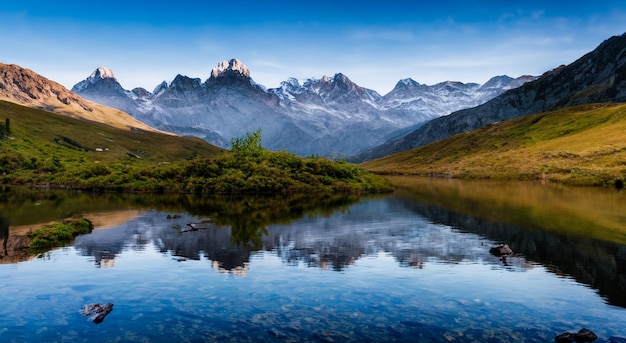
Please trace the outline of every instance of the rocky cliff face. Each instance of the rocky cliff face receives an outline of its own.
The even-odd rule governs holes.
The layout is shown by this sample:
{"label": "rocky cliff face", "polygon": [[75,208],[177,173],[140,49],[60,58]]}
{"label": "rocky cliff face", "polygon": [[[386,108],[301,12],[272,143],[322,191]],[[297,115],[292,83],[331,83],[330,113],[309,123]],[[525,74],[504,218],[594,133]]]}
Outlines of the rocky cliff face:
{"label": "rocky cliff face", "polygon": [[88,112],[93,111],[93,106],[89,103],[59,84],[51,81],[29,70],[16,65],[0,64],[0,97],[5,100],[43,109],[48,110],[56,110],[74,105]]}
{"label": "rocky cliff face", "polygon": [[353,161],[362,161],[381,157],[420,146],[460,133],[470,131],[491,123],[507,120],[529,114],[554,110],[568,106],[596,102],[626,102],[626,34],[609,38],[594,50],[567,66],[561,66],[544,74],[538,79],[506,92],[495,98],[477,107],[461,110],[446,116],[432,120],[403,137],[390,141],[353,159]]}
{"label": "rocky cliff face", "polygon": [[302,155],[316,154],[340,157],[351,155],[381,144],[397,133],[455,110],[483,103],[513,86],[525,82],[523,78],[498,77],[489,87],[481,88],[481,85],[449,82],[432,86],[420,85],[411,80],[400,81],[394,90],[384,97],[374,91],[358,86],[342,73],[329,77],[300,81],[293,79],[283,82],[279,88],[268,89],[254,82],[247,67],[237,59],[221,62],[213,68],[210,77],[203,83],[201,79],[177,75],[171,83],[163,82],[151,93],[144,90],[125,91],[118,83],[110,70],[96,70],[90,77],[76,85],[73,90],[90,99],[125,110],[137,118],[158,128],[182,134],[198,136],[216,145],[228,147],[230,139],[260,128],[263,132],[263,146],[273,150],[286,150]]}
{"label": "rocky cliff face", "polygon": [[76,118],[95,121],[121,128],[136,128],[144,130],[156,130],[123,112],[117,109],[108,107],[89,101],[70,91],[63,86],[32,71],[16,65],[9,65],[0,63],[0,99],[16,103],[22,105]]}

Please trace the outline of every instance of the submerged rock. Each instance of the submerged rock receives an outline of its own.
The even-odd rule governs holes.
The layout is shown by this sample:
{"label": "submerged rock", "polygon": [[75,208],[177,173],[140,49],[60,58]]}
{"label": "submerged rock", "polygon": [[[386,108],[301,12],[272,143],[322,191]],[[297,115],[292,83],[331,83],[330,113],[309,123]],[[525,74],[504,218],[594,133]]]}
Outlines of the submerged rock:
{"label": "submerged rock", "polygon": [[498,257],[505,256],[509,256],[513,255],[513,252],[511,248],[506,244],[499,244],[501,245],[494,246],[490,248],[489,252],[493,255]]}
{"label": "submerged rock", "polygon": [[555,341],[558,343],[569,343],[574,342],[581,343],[592,342],[597,339],[597,335],[589,329],[583,328],[577,333],[565,332],[555,337]]}
{"label": "submerged rock", "polygon": [[276,329],[272,328],[270,329],[267,330],[267,331],[270,336],[276,338],[283,338],[287,337],[287,335],[280,331]]}
{"label": "submerged rock", "polygon": [[106,303],[102,304],[90,304],[84,305],[81,311],[82,316],[89,317],[88,319],[92,321],[97,324],[101,323],[108,314],[112,311],[113,305],[112,303]]}

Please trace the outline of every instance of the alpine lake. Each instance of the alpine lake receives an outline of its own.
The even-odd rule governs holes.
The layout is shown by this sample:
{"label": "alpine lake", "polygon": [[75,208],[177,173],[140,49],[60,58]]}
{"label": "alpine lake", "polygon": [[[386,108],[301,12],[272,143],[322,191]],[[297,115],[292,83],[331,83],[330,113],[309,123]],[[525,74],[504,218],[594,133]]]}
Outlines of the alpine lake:
{"label": "alpine lake", "polygon": [[[626,192],[613,189],[575,188],[537,182],[464,181],[413,177],[391,177],[396,187],[395,193],[374,196],[230,197],[187,195],[131,195],[25,190],[6,187],[0,194],[0,305],[0,342],[553,342],[556,335],[586,328],[595,332],[599,342],[626,335]],[[76,237],[74,243],[33,257],[18,249],[20,240],[31,229],[75,215],[81,215],[95,223],[94,232]],[[109,313],[99,320],[84,315],[85,304],[113,304]],[[502,256],[490,249],[503,243],[513,251]]]}

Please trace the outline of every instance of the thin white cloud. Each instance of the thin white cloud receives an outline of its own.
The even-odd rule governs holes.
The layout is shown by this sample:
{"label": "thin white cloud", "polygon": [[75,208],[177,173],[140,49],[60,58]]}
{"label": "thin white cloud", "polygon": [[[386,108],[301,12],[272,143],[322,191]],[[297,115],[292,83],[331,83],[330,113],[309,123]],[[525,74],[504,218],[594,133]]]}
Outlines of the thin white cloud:
{"label": "thin white cloud", "polygon": [[206,79],[215,65],[224,59],[237,58],[249,66],[253,80],[268,87],[276,87],[290,76],[300,79],[343,73],[358,84],[383,94],[391,90],[398,80],[409,77],[421,83],[431,84],[449,80],[468,82],[483,82],[495,75],[506,74],[510,76],[542,73],[561,64],[569,64],[611,36],[626,31],[626,10],[620,10],[575,18],[556,15],[548,10],[534,9],[497,14],[489,21],[472,21],[454,14],[426,21],[418,16],[414,22],[367,25],[344,22],[328,25],[318,22],[267,23],[232,26],[217,26],[209,21],[204,25],[160,27],[143,23],[110,26],[97,23],[35,21],[26,14],[10,16],[0,14],[0,32],[12,32],[0,36],[0,62],[20,64],[69,87],[88,76],[97,66],[104,65],[112,69],[125,88],[144,87],[150,91],[163,80],[170,81],[178,74]]}

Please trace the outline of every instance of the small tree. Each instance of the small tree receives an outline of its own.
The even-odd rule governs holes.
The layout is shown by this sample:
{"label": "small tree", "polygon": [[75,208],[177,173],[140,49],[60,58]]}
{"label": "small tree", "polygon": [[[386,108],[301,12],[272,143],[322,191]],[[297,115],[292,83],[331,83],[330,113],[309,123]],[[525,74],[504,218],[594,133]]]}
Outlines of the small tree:
{"label": "small tree", "polygon": [[235,138],[231,139],[231,148],[233,153],[238,156],[256,157],[260,156],[263,152],[263,148],[261,144],[262,140],[262,132],[260,128],[255,131],[251,133],[247,132],[245,136],[240,138]]}
{"label": "small tree", "polygon": [[8,136],[10,133],[10,120],[11,119],[7,118],[5,120],[5,131]]}

